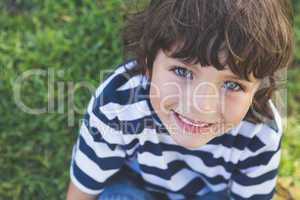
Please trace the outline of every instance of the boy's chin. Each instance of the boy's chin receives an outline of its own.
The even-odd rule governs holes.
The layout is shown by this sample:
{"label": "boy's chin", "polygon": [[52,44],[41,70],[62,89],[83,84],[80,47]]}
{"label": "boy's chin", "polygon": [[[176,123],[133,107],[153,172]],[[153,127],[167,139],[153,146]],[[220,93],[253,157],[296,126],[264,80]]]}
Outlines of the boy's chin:
{"label": "boy's chin", "polygon": [[216,136],[210,135],[197,135],[187,134],[179,133],[181,134],[175,133],[173,134],[171,134],[172,139],[179,145],[186,148],[190,149],[194,149],[199,148],[203,146],[209,142],[209,141],[215,137]]}

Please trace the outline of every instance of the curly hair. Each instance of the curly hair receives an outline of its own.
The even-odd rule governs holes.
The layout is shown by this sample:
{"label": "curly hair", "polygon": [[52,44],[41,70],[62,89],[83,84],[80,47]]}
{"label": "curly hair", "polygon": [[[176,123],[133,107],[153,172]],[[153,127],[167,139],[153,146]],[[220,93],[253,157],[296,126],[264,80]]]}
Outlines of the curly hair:
{"label": "curly hair", "polygon": [[[153,0],[143,10],[129,15],[123,31],[123,38],[125,54],[129,57],[136,59],[138,65],[131,71],[134,73],[141,73],[145,74],[147,70],[151,74],[153,63],[159,50],[169,51],[175,46],[177,47],[172,52],[171,57],[180,59],[186,62],[194,64],[199,63],[203,66],[212,66],[219,70],[223,70],[227,65],[231,71],[242,79],[249,80],[250,74],[253,74],[256,79],[268,79],[267,84],[262,86],[256,93],[254,97],[253,102],[245,117],[246,120],[256,123],[260,123],[267,119],[273,119],[272,111],[268,102],[279,85],[275,72],[286,68],[291,64],[293,56],[293,10],[290,0],[250,0],[246,1],[242,0]],[[226,56],[226,62],[220,62],[219,56],[220,52],[225,52]]]}

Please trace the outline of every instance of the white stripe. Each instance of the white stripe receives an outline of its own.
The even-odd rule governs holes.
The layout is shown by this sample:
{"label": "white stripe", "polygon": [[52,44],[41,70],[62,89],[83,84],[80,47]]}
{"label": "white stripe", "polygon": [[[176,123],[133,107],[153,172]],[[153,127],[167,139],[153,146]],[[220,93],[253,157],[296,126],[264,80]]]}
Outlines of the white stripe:
{"label": "white stripe", "polygon": [[239,130],[240,130],[244,123],[244,121],[241,121],[238,125],[230,130],[228,131],[230,132],[226,133],[234,136],[237,136],[239,134]]}
{"label": "white stripe", "polygon": [[279,142],[281,137],[281,133],[275,132],[275,130],[271,128],[266,124],[264,124],[261,129],[257,134],[257,138],[258,136],[259,138],[262,142],[267,144],[268,142],[269,144],[270,140],[273,142],[279,143],[277,142]]}
{"label": "white stripe", "polygon": [[257,135],[261,142],[268,145],[268,149],[271,151],[275,151],[278,147],[281,138],[281,134],[277,133],[271,128],[268,125],[264,124],[264,125],[260,131]]}
{"label": "white stripe", "polygon": [[117,117],[122,121],[127,121],[139,119],[151,114],[150,110],[148,109],[147,102],[145,101],[140,101],[132,104],[122,105],[115,103],[111,103],[111,102],[99,108],[102,113],[110,120],[111,120]]}
{"label": "white stripe", "polygon": [[143,77],[143,75],[139,75],[132,77],[132,78],[120,87],[116,90],[118,91],[121,91],[131,89],[136,87],[140,85]]}
{"label": "white stripe", "polygon": [[78,163],[78,167],[92,179],[100,183],[102,183],[119,170],[120,169],[103,170],[93,161],[90,159],[83,153],[79,150],[78,151],[75,158],[76,163]]}
{"label": "white stripe", "polygon": [[[214,158],[218,159],[219,158],[223,158],[226,162],[230,162],[237,163],[239,160],[239,156],[243,151],[240,150],[236,148],[229,148],[225,146],[221,145],[208,144],[201,146],[202,147],[196,149],[195,151],[199,151],[200,154],[202,150],[204,152],[210,153],[212,154]],[[177,145],[176,144],[170,135],[162,134],[159,135],[160,141],[161,141],[167,144],[173,145]]]}
{"label": "white stripe", "polygon": [[162,159],[167,157],[162,156],[157,156],[151,153],[147,152],[143,152],[143,153],[137,155],[137,160],[138,158],[139,163],[141,163],[148,166],[154,167],[165,170],[169,167],[166,164],[165,159]]}
{"label": "white stripe", "polygon": [[264,125],[262,130],[257,135],[257,136],[262,143],[266,144],[267,145],[263,147],[255,152],[250,151],[248,148],[246,148],[240,157],[240,161],[243,161],[249,158],[250,157],[254,157],[258,155],[267,151],[276,151],[278,148],[280,144],[280,141],[281,135],[277,133],[272,129],[266,125]]}
{"label": "white stripe", "polygon": [[[186,169],[183,169],[181,170],[172,176],[170,180],[166,180],[160,177],[150,174],[143,172],[142,173],[144,178],[148,181],[156,185],[169,189],[173,191],[178,191],[188,184],[189,183],[195,178],[198,177],[198,174],[190,170]],[[213,186],[215,190],[222,190],[225,186],[226,188],[226,184],[220,183],[222,184],[215,185]]]}
{"label": "white stripe", "polygon": [[[206,144],[195,150],[212,153],[214,158],[223,158],[227,162],[238,163],[236,162],[245,160],[251,156],[255,156],[261,153],[266,151],[266,148],[262,148],[254,152],[246,147],[243,151],[233,147],[231,148],[222,145]],[[234,134],[240,131],[245,135],[246,135],[246,131],[258,137],[262,143],[267,144],[268,151],[275,151],[278,147],[281,135],[275,132],[271,128],[264,124],[256,125],[256,126],[251,123],[245,122],[241,124],[233,130],[233,134]],[[167,144],[176,145],[176,144],[170,135],[164,134],[159,134],[159,140]],[[225,134],[230,134],[229,132]]]}
{"label": "white stripe", "polygon": [[277,151],[273,156],[267,165],[261,166],[252,167],[242,170],[241,171],[246,174],[247,174],[248,177],[254,178],[262,175],[268,172],[276,169],[277,168],[278,168],[280,161],[281,151]]}
{"label": "white stripe", "polygon": [[140,145],[138,142],[132,149],[130,149],[126,150],[127,155],[129,156],[133,156],[133,154]]}
{"label": "white stripe", "polygon": [[254,137],[263,127],[263,124],[254,124],[250,122],[246,121],[242,121],[240,126],[234,131],[238,131],[239,134],[250,139]]}
{"label": "white stripe", "polygon": [[147,141],[154,143],[154,144],[158,144],[160,142],[158,136],[161,135],[157,133],[155,129],[144,128],[144,129],[141,133],[135,134],[127,134],[123,136],[125,144],[130,144],[133,140],[138,139],[140,145],[144,145]]}
{"label": "white stripe", "polygon": [[[90,120],[89,122],[91,127],[94,127],[98,129],[98,130],[101,134],[104,140],[105,140],[109,143],[114,144],[123,144],[123,135],[122,131],[118,131],[112,128],[104,123],[96,116],[94,114],[90,109],[88,112],[88,113],[90,116]],[[119,126],[119,124],[110,124],[113,126]]]}
{"label": "white stripe", "polygon": [[278,111],[275,106],[271,100],[269,100],[268,103],[269,103],[274,115],[275,120],[277,128],[278,128],[278,131],[281,135],[283,126],[282,122],[282,119]]}
{"label": "white stripe", "polygon": [[93,195],[97,195],[103,191],[103,189],[99,190],[92,190],[86,187],[78,181],[74,175],[73,166],[74,165],[71,165],[70,174],[70,178],[73,184],[81,191],[88,194]]}
{"label": "white stripe", "polygon": [[178,152],[170,151],[164,151],[162,156],[158,156],[153,154],[149,152],[144,152],[140,154],[138,154],[138,159],[140,164],[143,164],[149,166],[156,167],[163,170],[166,169],[169,163],[176,160],[184,160],[187,165],[195,171],[201,173],[205,172],[205,175],[211,178],[215,178],[214,177],[219,175],[224,177],[225,179],[229,179],[231,174],[228,173],[223,166],[220,165],[211,167],[205,165],[203,161],[199,158],[191,155],[185,155]]}
{"label": "white stripe", "polygon": [[173,191],[177,191],[184,187],[187,184],[195,178],[195,174],[193,173],[192,173],[186,169],[182,169],[181,171],[172,176],[170,180],[166,180],[158,176],[157,176],[143,172],[142,173],[144,178],[151,183],[158,185],[165,188],[169,189]]}
{"label": "white stripe", "polygon": [[81,134],[81,135],[84,139],[84,140],[90,148],[92,148],[97,156],[97,157],[102,158],[112,157],[116,156],[121,157],[125,157],[125,153],[119,149],[117,147],[115,150],[111,150],[108,145],[102,142],[95,142],[91,134],[87,128],[84,123],[83,123],[80,130]]}
{"label": "white stripe", "polygon": [[99,96],[105,87],[110,83],[113,78],[125,72],[125,70],[124,66],[122,66],[118,67],[108,78],[107,76],[107,79],[102,82],[96,90],[95,92],[95,96]]}
{"label": "white stripe", "polygon": [[233,182],[232,187],[232,192],[233,192],[243,197],[244,198],[249,198],[254,195],[267,194],[272,193],[270,192],[274,189],[276,182],[276,178],[273,179],[257,185],[249,186],[244,186],[239,184],[235,182]]}
{"label": "white stripe", "polygon": [[202,160],[203,159],[198,158],[194,156],[188,155],[182,155],[182,157],[185,161],[188,166],[189,164],[189,167],[198,172],[203,173],[205,172],[206,176],[213,178],[216,176],[220,175],[224,177],[225,179],[229,179],[231,174],[228,173],[222,165],[210,167],[211,166],[206,166]]}
{"label": "white stripe", "polygon": [[128,70],[132,69],[133,67],[137,65],[137,64],[136,60],[131,61],[124,64],[126,65],[124,67]]}

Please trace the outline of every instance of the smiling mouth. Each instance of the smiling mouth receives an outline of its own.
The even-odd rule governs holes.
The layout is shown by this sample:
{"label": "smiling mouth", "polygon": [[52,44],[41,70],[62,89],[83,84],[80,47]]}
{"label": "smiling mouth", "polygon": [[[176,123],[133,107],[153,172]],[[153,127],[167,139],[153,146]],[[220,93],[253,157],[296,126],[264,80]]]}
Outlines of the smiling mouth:
{"label": "smiling mouth", "polygon": [[201,134],[205,133],[210,132],[211,128],[213,127],[214,123],[208,123],[192,120],[185,117],[174,111],[172,112],[176,123],[180,128],[188,132],[196,134]]}

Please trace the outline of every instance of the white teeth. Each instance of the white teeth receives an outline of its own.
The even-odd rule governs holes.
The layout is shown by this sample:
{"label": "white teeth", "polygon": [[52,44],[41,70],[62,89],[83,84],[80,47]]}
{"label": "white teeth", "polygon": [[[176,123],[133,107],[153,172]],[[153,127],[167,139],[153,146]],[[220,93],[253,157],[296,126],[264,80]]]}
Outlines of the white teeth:
{"label": "white teeth", "polygon": [[185,118],[184,118],[178,114],[179,118],[184,122],[191,125],[199,127],[205,127],[210,125],[206,123],[200,123],[196,124],[190,121]]}

